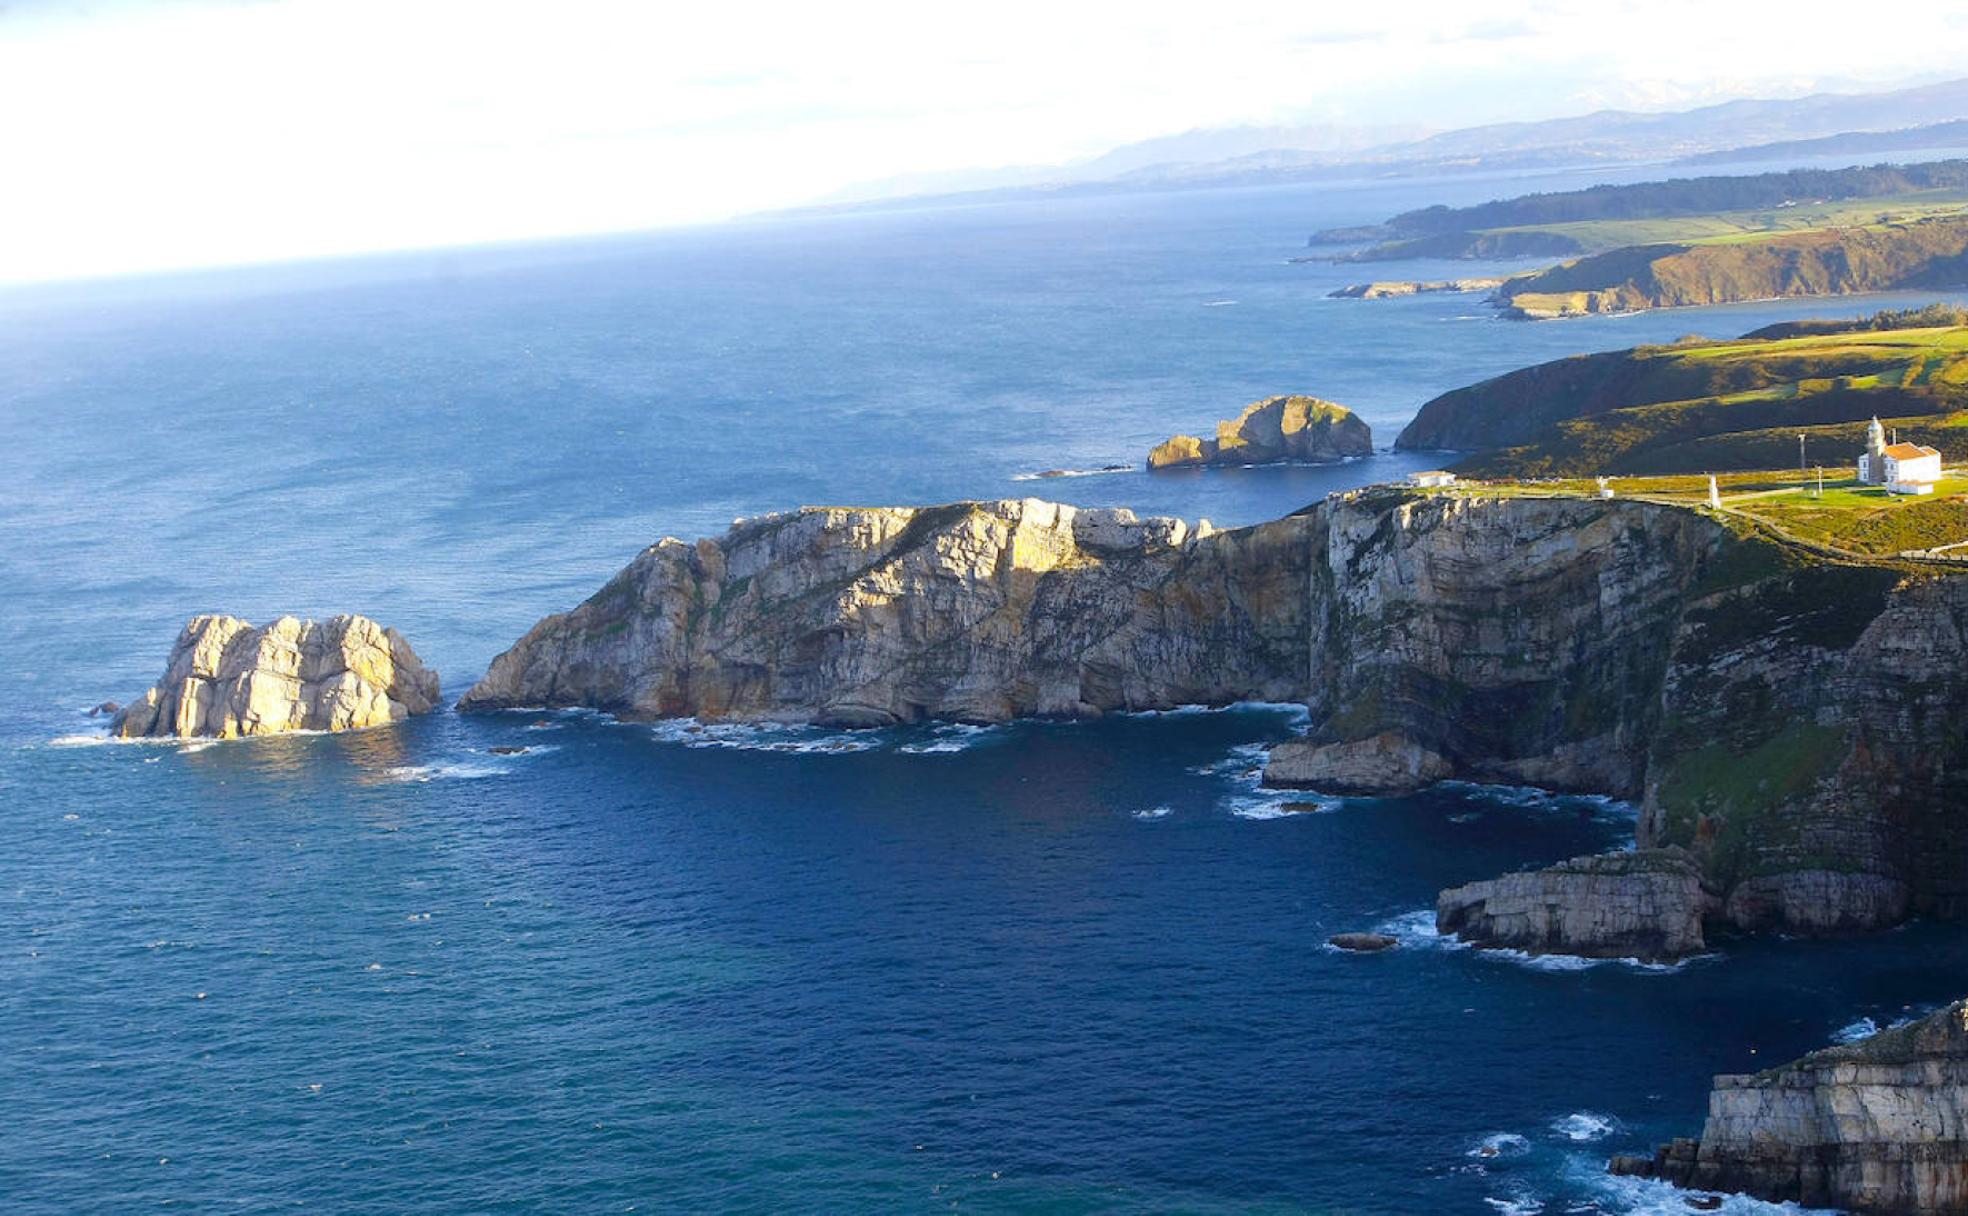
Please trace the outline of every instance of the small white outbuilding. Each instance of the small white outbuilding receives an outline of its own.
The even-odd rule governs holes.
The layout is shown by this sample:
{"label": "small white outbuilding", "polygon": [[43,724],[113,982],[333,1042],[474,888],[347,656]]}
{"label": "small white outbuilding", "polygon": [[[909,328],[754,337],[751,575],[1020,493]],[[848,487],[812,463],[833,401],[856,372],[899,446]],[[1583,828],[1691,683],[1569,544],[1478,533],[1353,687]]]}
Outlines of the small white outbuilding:
{"label": "small white outbuilding", "polygon": [[1941,456],[1937,449],[1912,443],[1894,443],[1885,448],[1883,461],[1886,487],[1889,493],[1919,495],[1932,493],[1937,482],[1942,478]]}
{"label": "small white outbuilding", "polygon": [[1412,471],[1407,478],[1411,487],[1424,488],[1444,487],[1454,485],[1456,481],[1456,475],[1450,472],[1441,470]]}

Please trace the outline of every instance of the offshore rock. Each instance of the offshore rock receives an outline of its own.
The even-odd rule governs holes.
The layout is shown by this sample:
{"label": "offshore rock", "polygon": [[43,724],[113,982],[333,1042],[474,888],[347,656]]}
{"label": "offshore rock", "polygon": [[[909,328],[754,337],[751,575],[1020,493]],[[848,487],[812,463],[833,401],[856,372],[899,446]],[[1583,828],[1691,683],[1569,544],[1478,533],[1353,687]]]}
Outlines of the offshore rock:
{"label": "offshore rock", "polygon": [[1383,796],[1414,792],[1451,776],[1454,770],[1442,756],[1390,730],[1357,741],[1321,743],[1295,739],[1273,747],[1263,771],[1263,783],[1271,786],[1315,789],[1326,793]]}
{"label": "offshore rock", "polygon": [[1769,1200],[1879,1214],[1968,1214],[1968,1001],[1959,1001],[1927,1018],[1856,1043],[1817,1051],[1786,1065],[1755,1074],[1716,1076],[1705,1127],[1699,1140],[1682,1138],[1660,1148],[1653,1158],[1615,1158],[1614,1172],[1656,1176],[1684,1187],[1743,1192]]}
{"label": "offshore rock", "polygon": [[1386,934],[1371,932],[1343,932],[1329,936],[1328,943],[1336,948],[1352,952],[1379,952],[1394,948],[1399,944],[1398,939]]}
{"label": "offshore rock", "polygon": [[1503,285],[1506,280],[1500,276],[1427,281],[1377,281],[1352,284],[1328,293],[1328,298],[1372,300],[1435,293],[1468,293],[1493,290]]}
{"label": "offshore rock", "polygon": [[1664,962],[1704,951],[1703,919],[1720,910],[1716,897],[1704,888],[1700,867],[1692,856],[1680,849],[1669,848],[1575,858],[1543,870],[1510,875],[1446,890],[1437,897],[1437,930],[1484,947],[1517,949],[1534,954],[1559,953],[1587,957],[1629,957]]}
{"label": "offshore rock", "polygon": [[1152,450],[1147,461],[1151,469],[1207,465],[1243,465],[1292,461],[1329,462],[1372,454],[1372,434],[1367,424],[1345,407],[1311,396],[1276,396],[1247,406],[1237,418],[1219,422],[1215,439],[1177,435]]}
{"label": "offshore rock", "polygon": [[811,508],[742,521],[717,541],[663,541],[645,551],[594,596],[570,612],[548,617],[499,658],[459,707],[586,706],[628,717],[693,716],[870,726],[929,718],[991,723],[1025,715],[1071,715],[1303,697],[1307,666],[1306,584],[1312,522],[1302,516],[1228,533],[1120,510],[1091,510],[1027,499],[921,508]]}
{"label": "offshore rock", "polygon": [[119,737],[165,736],[226,738],[300,730],[338,731],[386,724],[433,709],[439,699],[438,673],[425,668],[402,635],[362,616],[343,615],[322,623],[285,616],[261,628],[231,616],[204,615],[193,618],[180,634],[159,682],[114,717],[110,732]]}

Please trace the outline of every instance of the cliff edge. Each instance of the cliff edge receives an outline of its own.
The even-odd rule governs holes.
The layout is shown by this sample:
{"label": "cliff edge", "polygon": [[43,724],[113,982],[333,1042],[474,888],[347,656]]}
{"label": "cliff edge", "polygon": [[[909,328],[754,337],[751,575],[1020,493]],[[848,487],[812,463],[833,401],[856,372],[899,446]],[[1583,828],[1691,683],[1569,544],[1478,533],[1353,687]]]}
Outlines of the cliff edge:
{"label": "cliff edge", "polygon": [[1659,1177],[1684,1187],[1743,1192],[1768,1200],[1883,1214],[1968,1214],[1968,1001],[1958,1001],[1927,1018],[1856,1043],[1818,1051],[1783,1066],[1755,1074],[1716,1076],[1702,1137],[1672,1141],[1650,1158],[1617,1156],[1610,1165],[1615,1174]]}

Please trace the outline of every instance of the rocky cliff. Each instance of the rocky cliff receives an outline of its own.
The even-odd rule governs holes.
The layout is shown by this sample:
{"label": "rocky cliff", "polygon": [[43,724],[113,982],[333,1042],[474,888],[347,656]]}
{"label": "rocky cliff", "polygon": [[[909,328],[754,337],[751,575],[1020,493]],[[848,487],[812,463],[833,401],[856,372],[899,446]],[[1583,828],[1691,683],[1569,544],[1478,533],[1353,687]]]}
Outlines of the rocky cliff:
{"label": "rocky cliff", "polygon": [[815,508],[743,521],[717,540],[659,542],[577,609],[545,619],[498,660],[460,708],[585,705],[629,716],[681,715],[875,725],[931,718],[989,722],[1020,716],[1303,697],[1307,665],[1306,586],[1311,521],[1297,517],[1229,534],[1120,510],[1087,510],[1029,499],[912,509]]}
{"label": "rocky cliff", "polygon": [[914,509],[811,509],[743,522],[718,540],[656,544],[581,606],[543,621],[495,663],[463,708],[579,704],[622,714],[786,719],[862,725],[938,717],[976,721],[1254,699],[1304,701],[1313,721],[1304,745],[1279,749],[1270,776],[1275,783],[1384,794],[1450,777],[1621,795],[1641,802],[1640,845],[1687,849],[1733,925],[1811,934],[1888,925],[1911,912],[1968,913],[1968,836],[1953,822],[1968,744],[1968,578],[1814,558],[1696,510],[1638,502],[1375,491],[1340,495],[1300,515],[1231,533],[1027,500]]}
{"label": "rocky cliff", "polygon": [[1941,217],[1909,223],[1803,231],[1764,239],[1712,244],[1636,246],[1598,254],[1510,280],[1499,288],[1497,300],[1518,317],[1537,319],[1671,307],[1699,306],[1784,297],[1839,295],[1911,288],[1956,287],[1968,282],[1968,218]]}
{"label": "rocky cliff", "polygon": [[1278,396],[1249,405],[1235,419],[1219,421],[1215,439],[1178,435],[1153,448],[1148,459],[1150,469],[1208,465],[1243,465],[1292,461],[1329,462],[1373,453],[1370,427],[1344,406],[1309,396]]}
{"label": "rocky cliff", "polygon": [[1677,1140],[1647,1158],[1614,1158],[1616,1173],[1661,1177],[1682,1186],[1747,1193],[1772,1200],[1871,1213],[1968,1213],[1968,1001],[1961,1001],[1912,1025],[1885,1031],[1860,1043],[1826,1049],[1761,1074],[1716,1076],[1706,1123],[1700,1139]]}
{"label": "rocky cliff", "polygon": [[1510,875],[1446,890],[1437,898],[1437,930],[1486,947],[1512,948],[1534,954],[1554,953],[1667,962],[1705,950],[1704,919],[1719,911],[1719,901],[1705,888],[1699,864],[1684,849],[1666,848],[1576,858],[1542,870]]}
{"label": "rocky cliff", "polygon": [[118,737],[164,736],[225,738],[299,730],[337,731],[385,724],[433,709],[440,693],[437,673],[425,668],[402,635],[361,616],[337,616],[322,624],[285,616],[261,628],[231,616],[206,615],[193,618],[180,634],[160,681],[113,718],[111,730]]}

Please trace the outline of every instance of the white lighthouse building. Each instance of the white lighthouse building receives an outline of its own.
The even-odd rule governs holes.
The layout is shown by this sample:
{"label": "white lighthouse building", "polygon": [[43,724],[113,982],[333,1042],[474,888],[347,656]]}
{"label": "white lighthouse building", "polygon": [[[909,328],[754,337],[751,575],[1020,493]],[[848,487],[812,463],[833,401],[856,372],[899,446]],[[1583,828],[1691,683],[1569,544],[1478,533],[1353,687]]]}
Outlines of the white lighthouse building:
{"label": "white lighthouse building", "polygon": [[1942,477],[1941,456],[1937,449],[1912,443],[1887,443],[1883,426],[1875,416],[1868,427],[1866,451],[1858,457],[1858,479],[1862,484],[1883,485],[1890,494],[1932,494],[1935,485]]}

